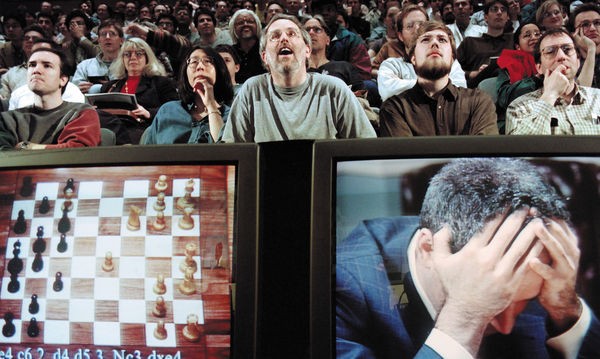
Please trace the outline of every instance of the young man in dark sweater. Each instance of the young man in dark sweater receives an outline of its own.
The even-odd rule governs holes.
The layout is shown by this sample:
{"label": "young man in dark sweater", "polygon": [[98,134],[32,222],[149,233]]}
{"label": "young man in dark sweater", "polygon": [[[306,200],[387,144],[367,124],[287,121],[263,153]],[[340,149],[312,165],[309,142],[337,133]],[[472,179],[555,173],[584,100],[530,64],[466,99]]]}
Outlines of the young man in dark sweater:
{"label": "young man in dark sweater", "polygon": [[0,113],[0,149],[44,149],[95,146],[100,145],[100,125],[98,115],[94,108],[87,104],[66,102],[61,99],[62,92],[68,81],[67,65],[64,54],[58,50],[46,48],[41,48],[33,51],[27,63],[27,77],[28,85],[34,94],[34,106]]}

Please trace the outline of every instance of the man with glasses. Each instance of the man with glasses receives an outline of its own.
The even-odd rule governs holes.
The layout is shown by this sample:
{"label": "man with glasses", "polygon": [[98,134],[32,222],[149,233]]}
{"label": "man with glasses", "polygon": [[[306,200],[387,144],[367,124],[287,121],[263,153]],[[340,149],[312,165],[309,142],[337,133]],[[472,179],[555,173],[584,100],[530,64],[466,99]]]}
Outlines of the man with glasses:
{"label": "man with glasses", "polygon": [[[586,37],[595,43],[596,47],[594,57],[595,55],[595,63],[592,87],[600,88],[600,7],[595,4],[589,3],[578,6],[570,17],[572,25],[575,31],[574,34],[581,37]],[[587,58],[589,50],[581,52],[582,57]]]}
{"label": "man with glasses", "polygon": [[233,102],[228,120],[224,127],[223,142],[262,142],[301,139],[325,139],[375,137],[375,132],[356,97],[344,82],[332,76],[327,76],[315,73],[307,73],[307,64],[311,51],[311,38],[294,16],[281,14],[275,16],[265,28],[260,44],[261,57],[270,73],[251,78],[242,87]]}
{"label": "man with glasses", "polygon": [[466,74],[468,86],[472,88],[477,86],[480,81],[486,78],[495,76],[495,72],[490,70],[483,72],[491,61],[493,57],[498,57],[503,49],[513,49],[513,37],[512,33],[503,33],[508,19],[508,3],[504,0],[495,0],[485,4],[484,10],[488,28],[487,32],[480,37],[466,37],[457,49],[457,58]]}
{"label": "man with glasses", "polygon": [[119,23],[112,19],[108,19],[101,23],[98,28],[98,41],[101,51],[96,57],[85,60],[78,64],[75,73],[73,77],[72,82],[78,86],[82,93],[98,93],[102,84],[113,79],[109,72],[109,68],[112,63],[118,56],[119,51],[123,42],[123,31]]}
{"label": "man with glasses", "polygon": [[568,31],[562,28],[550,30],[543,34],[535,48],[534,55],[537,70],[544,77],[542,89],[523,95],[512,102],[507,109],[506,128],[506,134],[537,135],[600,135],[600,90],[576,84],[576,77],[580,65],[580,61],[573,37]]}
{"label": "man with glasses", "polygon": [[234,13],[230,20],[229,29],[230,35],[233,41],[233,45],[240,58],[240,69],[236,75],[236,82],[242,84],[250,77],[262,74],[266,72],[263,66],[259,49],[259,44],[262,34],[260,19],[253,11],[245,9],[240,9]]}

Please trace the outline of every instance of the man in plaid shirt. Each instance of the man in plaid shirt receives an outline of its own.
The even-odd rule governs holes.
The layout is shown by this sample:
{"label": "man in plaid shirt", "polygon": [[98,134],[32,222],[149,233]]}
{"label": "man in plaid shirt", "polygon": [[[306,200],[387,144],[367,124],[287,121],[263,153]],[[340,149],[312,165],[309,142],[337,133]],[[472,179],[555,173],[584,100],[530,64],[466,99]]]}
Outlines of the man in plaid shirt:
{"label": "man in plaid shirt", "polygon": [[506,128],[506,134],[533,135],[600,135],[600,90],[578,85],[576,81],[577,72],[580,66],[580,60],[572,35],[564,29],[557,29],[546,32],[540,39],[534,52],[538,72],[544,76],[543,88],[520,97],[513,101],[507,109]]}

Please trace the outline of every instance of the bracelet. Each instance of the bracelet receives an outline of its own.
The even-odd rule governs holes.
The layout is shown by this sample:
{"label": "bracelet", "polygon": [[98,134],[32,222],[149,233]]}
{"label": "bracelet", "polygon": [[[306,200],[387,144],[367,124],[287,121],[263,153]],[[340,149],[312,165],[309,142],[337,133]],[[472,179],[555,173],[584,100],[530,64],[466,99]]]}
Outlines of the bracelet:
{"label": "bracelet", "polygon": [[209,110],[208,115],[215,114],[220,114],[220,111],[218,110],[212,110],[214,111],[210,111]]}

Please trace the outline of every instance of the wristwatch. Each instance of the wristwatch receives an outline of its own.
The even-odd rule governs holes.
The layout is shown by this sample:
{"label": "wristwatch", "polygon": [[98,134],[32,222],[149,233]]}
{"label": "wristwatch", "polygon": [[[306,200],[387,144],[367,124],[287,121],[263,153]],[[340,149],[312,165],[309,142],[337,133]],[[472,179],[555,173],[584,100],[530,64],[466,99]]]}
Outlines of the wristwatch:
{"label": "wristwatch", "polygon": [[28,141],[24,141],[19,145],[19,149],[28,149],[30,144]]}

